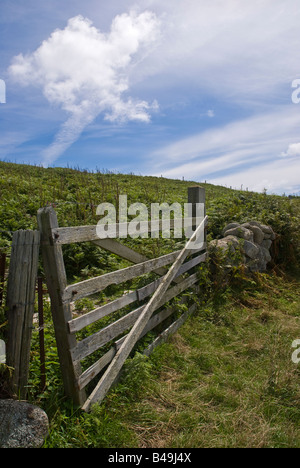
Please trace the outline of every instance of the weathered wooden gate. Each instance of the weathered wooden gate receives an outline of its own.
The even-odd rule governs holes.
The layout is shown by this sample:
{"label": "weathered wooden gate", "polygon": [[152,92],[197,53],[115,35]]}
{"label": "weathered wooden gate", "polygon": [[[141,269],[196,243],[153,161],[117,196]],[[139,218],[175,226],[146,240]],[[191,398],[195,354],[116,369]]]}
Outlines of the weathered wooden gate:
{"label": "weathered wooden gate", "polygon": [[[70,397],[86,411],[89,411],[92,404],[101,401],[119,374],[126,359],[139,339],[176,312],[176,306],[170,306],[162,309],[163,305],[184,291],[194,288],[197,282],[197,273],[184,275],[206,259],[205,244],[197,250],[190,250],[192,243],[206,223],[206,217],[199,226],[194,226],[194,233],[183,249],[154,259],[149,259],[113,239],[99,239],[95,226],[58,227],[56,214],[51,206],[38,210],[38,223],[41,234],[41,244],[46,281],[51,301],[51,307],[65,391]],[[68,285],[62,249],[62,245],[75,242],[92,242],[102,248],[130,261],[135,265],[74,284]],[[102,291],[111,284],[119,284],[150,272],[154,272],[160,277],[143,287],[125,294],[121,297],[76,318],[72,316],[71,304],[75,301]],[[80,341],[77,340],[76,333],[104,317],[136,302],[138,307],[104,328]],[[183,315],[164,330],[147,349],[145,353],[150,353],[163,337],[176,330],[196,307],[194,302]],[[82,360],[108,343],[112,343],[110,349],[99,359],[83,372],[81,364]],[[200,203],[205,204],[205,191],[200,187],[193,187],[189,189],[188,201],[193,204]],[[98,383],[90,396],[86,396],[85,388],[90,381],[101,372],[102,374]],[[147,297],[151,297],[148,303],[140,305]],[[187,297],[183,297],[181,302],[187,302]],[[165,266],[172,264],[169,270]],[[130,330],[124,337],[124,331]],[[148,230],[152,230],[149,222]],[[118,231],[119,225],[115,225]]]}

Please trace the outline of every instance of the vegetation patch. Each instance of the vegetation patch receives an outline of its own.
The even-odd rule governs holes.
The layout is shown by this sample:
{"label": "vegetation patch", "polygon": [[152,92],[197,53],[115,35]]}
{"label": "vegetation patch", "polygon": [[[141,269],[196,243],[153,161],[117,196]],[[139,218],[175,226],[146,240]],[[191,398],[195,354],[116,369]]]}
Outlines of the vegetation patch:
{"label": "vegetation patch", "polygon": [[[148,359],[142,353],[148,338],[128,360],[120,381],[111,390],[101,405],[94,405],[90,414],[85,414],[64,397],[53,326],[48,298],[44,297],[46,358],[46,387],[41,389],[38,331],[38,323],[34,324],[29,387],[29,400],[46,410],[50,423],[50,434],[43,447],[287,447],[300,447],[300,419],[299,366],[292,361],[292,341],[299,339],[300,301],[300,283],[299,266],[300,250],[299,227],[300,199],[239,191],[203,184],[207,195],[208,241],[222,238],[222,229],[231,222],[243,223],[251,219],[271,226],[277,235],[272,254],[273,259],[268,272],[247,274],[236,261],[229,269],[221,254],[216,252],[213,266],[203,265],[198,271],[199,296],[193,298],[198,302],[198,310],[167,343],[159,346]],[[57,212],[60,226],[97,224],[96,206],[105,201],[117,204],[118,194],[127,194],[129,204],[138,201],[148,204],[154,202],[185,203],[187,188],[192,182],[110,173],[106,171],[89,172],[71,169],[34,167],[0,163],[0,190],[1,252],[9,252],[12,230],[36,228],[36,212],[42,206],[51,204]],[[113,255],[86,244],[75,244],[64,249],[69,282],[75,282],[129,265]],[[150,278],[141,278],[124,285],[112,285],[96,297],[77,302],[74,314],[79,315],[122,295],[126,291],[142,286]],[[124,239],[124,243],[150,258],[181,248],[175,238],[139,240]],[[6,339],[7,326],[4,306],[0,310],[0,339]],[[0,370],[0,383],[4,381],[11,370],[2,364]],[[9,390],[2,385],[0,397],[5,397]],[[79,337],[93,332],[93,325]],[[103,325],[108,325],[110,318],[104,316]],[[39,273],[44,273],[40,264]]]}

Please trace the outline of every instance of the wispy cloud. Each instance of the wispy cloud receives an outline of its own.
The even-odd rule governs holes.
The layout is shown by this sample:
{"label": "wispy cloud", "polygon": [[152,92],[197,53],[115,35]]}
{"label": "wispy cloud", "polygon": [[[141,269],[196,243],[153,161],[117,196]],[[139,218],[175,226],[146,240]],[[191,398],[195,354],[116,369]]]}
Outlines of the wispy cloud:
{"label": "wispy cloud", "polygon": [[51,146],[45,150],[42,163],[49,164],[56,160],[80,135],[86,126],[92,122],[102,112],[106,120],[113,121],[135,120],[149,123],[150,117],[150,112],[158,106],[157,102],[150,104],[146,101],[133,99],[125,96],[129,89],[129,83],[128,76],[130,68],[146,50],[148,46],[158,40],[160,33],[160,24],[155,14],[147,11],[138,15],[133,11],[128,14],[117,15],[112,23],[110,32],[106,34],[101,32],[93,26],[90,20],[79,16],[70,19],[65,29],[55,30],[48,39],[44,41],[36,51],[27,55],[20,54],[14,58],[9,70],[11,76],[23,86],[39,86],[50,103],[61,107],[69,116],[58,132]]}
{"label": "wispy cloud", "polygon": [[[299,26],[300,10],[298,0],[288,0],[284,3],[280,0],[253,0],[249,2],[238,0],[214,0],[208,1],[190,0],[175,3],[170,0],[144,0],[144,5],[164,14],[163,32],[164,42],[158,53],[149,56],[146,64],[136,72],[135,80],[151,77],[151,84],[159,89],[167,83],[171,86],[177,86],[180,79],[182,86],[190,84],[224,99],[239,101],[248,99],[248,105],[256,99],[274,98],[274,92],[281,86],[291,82],[300,73],[297,58],[299,43]],[[153,81],[155,74],[159,79]]]}
{"label": "wispy cloud", "polygon": [[[283,186],[282,180],[288,180],[288,174],[294,182],[291,187],[297,184],[300,167],[300,158],[295,162],[295,156],[300,154],[300,144],[289,144],[300,131],[300,116],[299,109],[295,106],[278,108],[272,112],[233,122],[222,127],[211,129],[181,140],[161,148],[150,155],[152,172],[154,168],[156,174],[178,179],[183,176],[187,179],[202,181],[206,179],[221,184],[236,185],[236,181],[239,180],[238,187],[242,184],[254,190],[266,188],[275,191],[280,191]],[[283,163],[283,150],[289,148],[284,154],[285,158]],[[295,175],[295,164],[298,168]],[[269,177],[266,176],[269,170]]]}
{"label": "wispy cloud", "polygon": [[214,184],[228,186],[239,189],[242,187],[244,190],[248,188],[253,191],[260,192],[267,188],[268,193],[287,194],[287,195],[292,194],[299,193],[300,188],[299,184],[300,164],[300,158],[293,158],[288,161],[284,161],[282,158],[266,163],[261,163],[261,161],[256,161],[258,164],[243,170],[243,169],[229,175],[220,175],[217,177],[210,179],[209,182]]}

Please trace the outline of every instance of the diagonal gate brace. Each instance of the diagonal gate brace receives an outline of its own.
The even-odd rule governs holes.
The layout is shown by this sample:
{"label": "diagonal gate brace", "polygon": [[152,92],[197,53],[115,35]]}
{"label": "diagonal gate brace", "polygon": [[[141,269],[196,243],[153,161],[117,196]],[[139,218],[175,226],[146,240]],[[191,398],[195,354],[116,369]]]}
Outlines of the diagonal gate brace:
{"label": "diagonal gate brace", "polygon": [[174,263],[165,276],[163,280],[155,292],[146,306],[143,312],[138,319],[127,336],[117,353],[95,388],[82,407],[83,411],[89,411],[92,405],[97,402],[99,403],[102,401],[117,377],[130,353],[138,340],[142,331],[151,317],[162,297],[175,277],[179,269],[190,252],[193,244],[198,237],[199,234],[206,224],[207,215],[203,220],[178,256]]}

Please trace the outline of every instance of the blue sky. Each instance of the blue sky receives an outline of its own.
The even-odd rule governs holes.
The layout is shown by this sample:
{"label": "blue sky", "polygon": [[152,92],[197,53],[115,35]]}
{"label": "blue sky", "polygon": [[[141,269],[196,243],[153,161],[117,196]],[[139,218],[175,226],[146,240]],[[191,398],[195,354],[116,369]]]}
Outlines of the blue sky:
{"label": "blue sky", "polygon": [[111,170],[120,172],[180,178],[260,191],[266,188],[269,193],[300,193],[300,106],[299,99],[292,100],[292,93],[300,98],[300,75],[300,5],[299,0],[164,0],[109,0],[67,0],[42,2],[37,0],[0,0],[0,78],[6,82],[6,104],[0,104],[0,158],[12,162]]}

